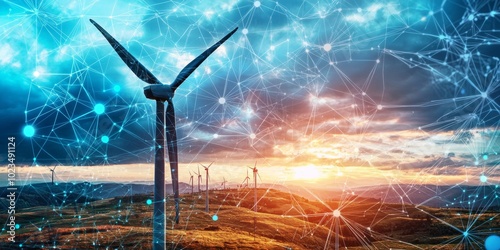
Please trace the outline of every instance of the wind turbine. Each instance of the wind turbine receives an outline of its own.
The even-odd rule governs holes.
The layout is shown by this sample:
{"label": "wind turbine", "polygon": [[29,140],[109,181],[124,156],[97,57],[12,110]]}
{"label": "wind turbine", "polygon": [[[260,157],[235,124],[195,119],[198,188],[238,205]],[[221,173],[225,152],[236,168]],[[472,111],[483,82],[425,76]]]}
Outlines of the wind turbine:
{"label": "wind turbine", "polygon": [[257,170],[256,166],[257,161],[254,166],[254,168],[252,168],[248,167],[253,170],[254,186],[254,212],[257,212],[257,177],[258,175],[260,179],[260,175],[258,173],[258,168]]}
{"label": "wind turbine", "polygon": [[208,214],[209,210],[209,188],[208,184],[209,178],[209,169],[213,162],[209,164],[211,165],[205,166],[202,164],[206,172],[206,206],[205,210]]}
{"label": "wind turbine", "polygon": [[220,184],[223,186],[223,190],[227,189],[225,187],[225,185],[227,182],[224,176],[223,178],[223,182]]}
{"label": "wind turbine", "polygon": [[[206,50],[182,69],[173,82],[169,85],[164,85],[117,41],[105,30],[101,26],[91,19],[90,21],[102,34],[108,41],[121,58],[138,78],[151,85],[144,87],[145,97],[156,101],[155,160],[155,176],[153,224],[153,249],[165,249],[165,206],[164,202],[165,196],[165,161],[164,152],[165,148],[164,127],[166,125],[167,132],[166,136],[174,196],[176,213],[175,220],[178,225],[179,221],[179,196],[178,173],[177,142],[175,126],[175,112],[173,104],[173,99],[175,91],[199,65],[223,43],[236,32],[237,27],[215,44]],[[168,103],[165,120],[165,109],[164,104],[165,100]]]}
{"label": "wind turbine", "polygon": [[51,171],[51,182],[53,186],[54,183],[54,179],[55,169],[57,166],[57,165],[52,168],[52,170],[49,166],[49,170]]}
{"label": "wind turbine", "polygon": [[193,180],[193,173],[192,175],[191,171],[189,171],[190,177],[189,183],[190,182],[191,183],[191,187],[192,191],[191,194],[193,194],[194,185]]}
{"label": "wind turbine", "polygon": [[200,187],[202,179],[202,176],[200,172],[199,165],[198,168],[198,192],[201,193],[201,187]]}
{"label": "wind turbine", "polygon": [[249,185],[249,179],[250,181],[248,170],[247,168],[247,174],[244,180],[243,179],[243,184],[246,180],[246,186],[248,189]]}

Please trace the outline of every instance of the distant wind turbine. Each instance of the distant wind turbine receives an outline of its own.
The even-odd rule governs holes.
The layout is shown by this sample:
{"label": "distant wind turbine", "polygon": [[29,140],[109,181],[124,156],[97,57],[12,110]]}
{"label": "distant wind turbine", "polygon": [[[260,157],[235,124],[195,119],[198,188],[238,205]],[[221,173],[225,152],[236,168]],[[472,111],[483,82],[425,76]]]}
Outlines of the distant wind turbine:
{"label": "distant wind turbine", "polygon": [[260,175],[258,173],[258,168],[257,170],[256,165],[257,161],[254,166],[254,168],[252,168],[248,167],[253,170],[254,186],[254,211],[257,212],[257,175],[260,179]]}
{"label": "distant wind turbine", "polygon": [[249,179],[250,181],[249,175],[248,168],[247,170],[247,174],[245,178],[242,183],[245,183],[246,180],[246,188],[250,187],[249,186]]}
{"label": "distant wind turbine", "polygon": [[191,188],[192,190],[191,194],[195,193],[193,192],[194,188],[194,182],[193,184],[194,179],[193,178],[193,173],[192,175],[191,171],[189,171],[190,177],[189,183],[191,184]]}
{"label": "distant wind turbine", "polygon": [[227,189],[225,187],[225,185],[227,182],[224,176],[223,178],[223,182],[220,184],[223,186],[223,190]]}
{"label": "distant wind turbine", "polygon": [[200,187],[202,179],[202,176],[200,172],[199,165],[198,168],[198,193],[201,193],[201,187]]}
{"label": "distant wind turbine", "polygon": [[49,170],[51,171],[51,183],[54,184],[54,179],[55,169],[57,166],[57,165],[52,168],[52,170],[49,166]]}
{"label": "distant wind turbine", "polygon": [[[143,89],[146,98],[156,100],[155,161],[155,176],[154,199],[153,226],[153,249],[165,249],[165,229],[166,225],[165,220],[165,156],[164,158],[165,143],[164,134],[166,125],[167,133],[167,142],[175,204],[176,213],[175,218],[176,223],[179,224],[179,194],[177,142],[175,124],[175,110],[173,104],[173,99],[175,91],[200,64],[222,44],[237,31],[237,27],[219,41],[193,60],[185,67],[181,71],[170,85],[164,85],[117,41],[105,30],[101,26],[91,19],[90,22],[100,31],[120,57],[133,72],[138,77],[145,82],[151,84]],[[168,103],[165,120],[165,109],[164,104],[165,100]]]}
{"label": "distant wind turbine", "polygon": [[211,165],[206,166],[202,165],[204,168],[206,172],[206,205],[205,210],[208,214],[209,210],[209,183],[208,185],[209,179],[209,169],[213,162],[209,164]]}
{"label": "distant wind turbine", "polygon": [[[254,186],[254,212],[257,212],[257,177],[258,175],[260,179],[260,175],[258,174],[258,170],[256,167],[257,162],[255,162],[254,168],[248,167],[253,170]],[[254,213],[254,240],[255,242],[256,226],[256,217]],[[247,179],[248,177],[248,172],[247,174]],[[248,184],[248,179],[247,181],[247,186]]]}

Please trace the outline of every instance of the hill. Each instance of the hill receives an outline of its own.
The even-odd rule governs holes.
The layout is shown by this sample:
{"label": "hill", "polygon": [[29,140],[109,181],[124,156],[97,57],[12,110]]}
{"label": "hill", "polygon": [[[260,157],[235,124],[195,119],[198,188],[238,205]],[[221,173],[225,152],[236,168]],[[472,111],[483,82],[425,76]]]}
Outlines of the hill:
{"label": "hill", "polygon": [[[170,249],[334,249],[336,241],[342,247],[353,249],[421,249],[441,243],[441,249],[472,248],[480,248],[482,243],[479,236],[499,232],[499,221],[490,219],[497,216],[497,212],[485,210],[477,213],[467,210],[451,208],[444,209],[421,206],[403,206],[399,203],[386,203],[376,199],[353,196],[344,199],[312,200],[293,194],[271,189],[257,189],[258,207],[254,213],[254,189],[242,189],[210,190],[210,213],[204,212],[205,206],[204,193],[185,194],[181,195],[181,215],[180,224],[173,224],[173,200],[170,196],[166,202],[167,220],[167,244]],[[4,230],[0,235],[0,248],[14,247],[33,248],[83,249],[98,248],[150,249],[152,238],[152,207],[147,201],[152,199],[152,194],[134,194],[130,192],[127,196],[110,198],[58,206],[39,206],[16,210],[16,223],[21,226],[16,232],[16,245],[5,244],[8,234]],[[474,241],[463,241],[463,230],[464,221],[474,224]],[[0,218],[7,222],[7,214],[1,214]],[[338,232],[339,236],[338,241],[334,238]]]}

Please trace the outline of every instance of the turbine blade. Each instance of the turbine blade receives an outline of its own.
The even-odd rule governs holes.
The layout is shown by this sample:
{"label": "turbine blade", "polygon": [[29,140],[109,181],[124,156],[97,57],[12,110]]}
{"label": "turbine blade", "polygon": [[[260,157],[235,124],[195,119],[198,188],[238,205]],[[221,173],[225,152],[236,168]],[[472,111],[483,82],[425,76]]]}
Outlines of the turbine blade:
{"label": "turbine blade", "polygon": [[160,84],[160,81],[147,69],[133,56],[116,40],[105,30],[98,24],[94,20],[90,19],[90,21],[102,34],[108,41],[120,57],[132,71],[136,76],[145,82],[151,84]]}
{"label": "turbine blade", "polygon": [[173,91],[175,91],[177,87],[179,87],[196,68],[198,68],[201,63],[221,45],[230,37],[235,33],[238,28],[237,27],[229,33],[219,41],[215,44],[206,50],[196,58],[189,63],[188,65],[183,68],[171,85],[170,85]]}
{"label": "turbine blade", "polygon": [[178,160],[176,135],[175,122],[175,112],[173,104],[170,100],[168,103],[165,121],[167,134],[166,132],[169,159],[171,171],[172,180],[172,184],[174,196],[176,212],[175,220],[178,225],[179,221],[179,194],[178,171]]}
{"label": "turbine blade", "polygon": [[207,168],[206,166],[207,169],[211,167],[210,166],[215,162],[213,162],[209,164]]}

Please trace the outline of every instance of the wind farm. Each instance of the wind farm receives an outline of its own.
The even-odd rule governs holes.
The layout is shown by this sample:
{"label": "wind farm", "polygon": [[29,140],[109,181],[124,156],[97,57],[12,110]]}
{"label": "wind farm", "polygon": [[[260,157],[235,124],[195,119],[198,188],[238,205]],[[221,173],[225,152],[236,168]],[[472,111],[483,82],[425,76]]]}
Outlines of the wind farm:
{"label": "wind farm", "polygon": [[[418,249],[432,246],[433,242],[445,239],[449,240],[449,246],[442,249],[454,249],[460,241],[453,232],[442,231],[444,227],[439,220],[454,220],[459,223],[459,208],[450,208],[446,210],[427,206],[407,207],[405,213],[395,213],[402,205],[395,203],[380,203],[379,199],[350,195],[344,192],[330,196],[343,198],[318,199],[313,197],[307,198],[297,195],[283,187],[262,183],[259,188],[243,189],[231,188],[223,190],[209,189],[212,210],[217,210],[215,214],[205,212],[205,199],[198,194],[181,193],[181,209],[193,211],[191,214],[181,213],[181,220],[190,222],[183,225],[173,224],[167,235],[167,248],[179,248],[202,249],[214,247],[231,248],[280,248],[307,249],[313,248],[336,249],[345,247],[355,249],[383,248]],[[19,224],[25,225],[39,217],[55,221],[51,227],[42,227],[34,233],[27,227],[20,228],[18,236],[24,247],[38,247],[49,245],[61,248],[71,247],[85,248],[95,242],[97,246],[137,248],[138,246],[152,248],[151,220],[152,210],[149,201],[153,196],[152,187],[150,193],[127,195],[93,200],[85,199],[76,205],[61,207],[61,215],[52,214],[52,206],[27,207],[19,211]],[[474,230],[488,230],[488,220],[496,215],[496,211],[483,211],[478,219],[483,225]],[[253,193],[257,193],[259,201],[259,210],[255,213]],[[390,221],[373,225],[371,221],[389,217]],[[96,185],[86,187],[89,194],[95,193]],[[166,216],[170,221],[174,222],[175,212]],[[43,183],[33,190],[42,191]],[[413,237],[415,231],[419,232],[420,238]],[[107,190],[111,187],[107,184],[100,192]],[[63,191],[67,184],[63,183],[59,185]],[[122,208],[122,212],[116,213],[116,207]],[[478,211],[467,216],[479,216]],[[175,203],[167,208],[174,210]],[[1,241],[8,235],[0,235]],[[81,186],[75,186],[74,193]],[[31,192],[26,188],[26,196]],[[342,213],[335,208],[341,207]],[[78,211],[72,208],[79,206]],[[115,241],[120,237],[123,241]],[[11,245],[3,244],[6,248]],[[2,219],[7,215],[0,215]]]}
{"label": "wind farm", "polygon": [[477,249],[496,250],[500,242],[499,206],[500,128],[500,65],[499,52],[500,0],[340,1],[165,1],[0,1],[0,85],[2,89],[0,134],[9,144],[0,155],[5,165],[0,170],[0,219],[6,223],[0,232],[0,249],[427,249]]}

